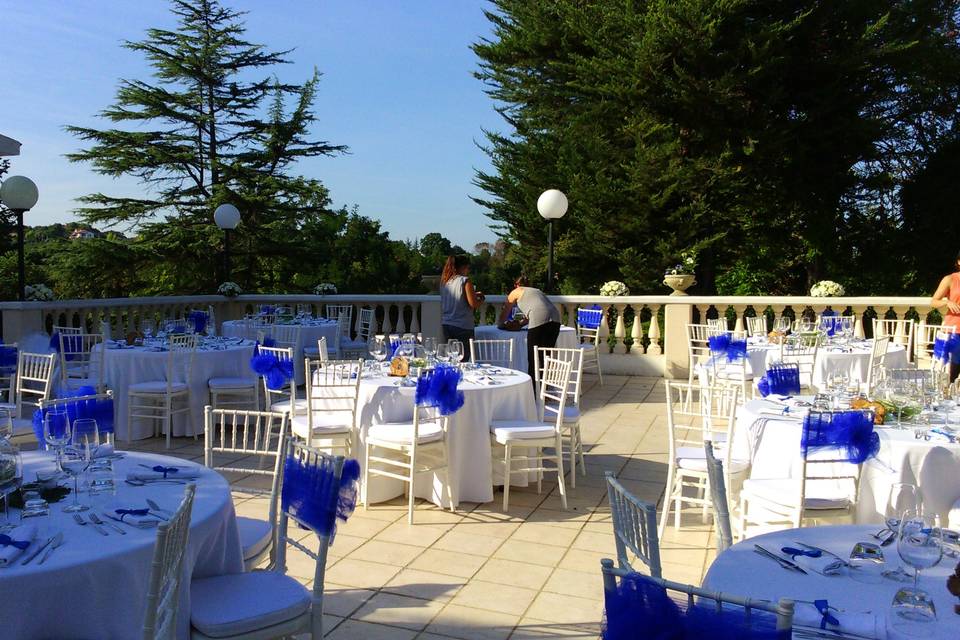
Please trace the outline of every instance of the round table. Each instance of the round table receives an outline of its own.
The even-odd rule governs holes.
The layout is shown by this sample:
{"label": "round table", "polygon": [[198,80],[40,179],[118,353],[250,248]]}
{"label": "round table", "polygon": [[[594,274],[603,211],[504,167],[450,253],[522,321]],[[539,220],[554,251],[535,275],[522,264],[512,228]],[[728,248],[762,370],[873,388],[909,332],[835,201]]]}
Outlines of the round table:
{"label": "round table", "polygon": [[[254,343],[250,341],[237,342],[237,339],[205,340],[194,354],[191,375],[188,381],[190,412],[175,415],[173,421],[173,436],[190,436],[204,433],[203,409],[209,403],[208,380],[214,377],[232,377],[255,378],[249,363],[253,353]],[[134,383],[165,380],[169,352],[145,347],[124,347],[108,345],[104,355],[105,382],[113,392],[116,405],[116,434],[119,441],[148,438],[153,436],[158,421],[136,419],[133,425],[126,425],[128,393],[129,386]]]}
{"label": "round table", "polygon": [[[332,349],[338,344],[337,335],[340,326],[335,320],[315,319],[310,321],[291,323],[299,328],[298,335],[298,341],[294,348],[296,384],[300,385],[305,382],[303,361],[305,348],[311,347],[315,349],[320,338],[326,338],[328,347]],[[245,335],[246,324],[241,319],[232,321],[225,321],[222,325],[221,334],[226,337],[253,337]],[[263,330],[267,331],[271,325],[263,325]]]}
{"label": "round table", "polygon": [[[114,508],[144,508],[148,497],[164,509],[175,510],[182,499],[184,484],[156,483],[137,488],[122,481],[141,464],[195,469],[199,474],[184,565],[184,579],[180,593],[179,638],[189,638],[190,579],[243,572],[242,550],[229,485],[218,473],[182,459],[142,453],[125,453],[123,459],[113,461],[117,495],[80,493],[80,501],[93,507],[103,520],[115,524],[127,533],[122,536],[107,525],[108,536],[101,536],[92,526],[80,526],[61,508],[74,498],[70,496],[50,506],[50,514],[22,521],[37,526],[39,543],[61,531],[65,541],[42,566],[38,564],[39,556],[24,567],[19,559],[0,571],[0,636],[25,640],[52,638],[141,638],[146,599],[157,529],[140,529],[105,519],[102,512],[113,513]],[[23,453],[25,478],[33,478],[38,469],[54,468],[52,454],[36,451]],[[19,511],[10,509],[11,518],[19,518]]]}
{"label": "round table", "polygon": [[[950,443],[945,436],[932,435],[930,440],[916,439],[913,428],[900,429],[893,426],[879,426],[876,430],[880,439],[881,448],[876,458],[867,461],[862,469],[856,515],[858,523],[882,523],[886,513],[891,485],[898,483],[908,483],[918,486],[925,507],[941,514],[945,522],[951,507],[960,497],[960,444]],[[776,415],[784,407],[774,400],[750,400],[737,410],[731,455],[735,459],[751,461],[750,478],[774,478],[795,477],[799,472],[803,409],[793,408],[794,418],[783,418]]]}
{"label": "round table", "polygon": [[[499,340],[510,339],[514,341],[511,368],[519,371],[528,372],[527,340],[527,331],[526,327],[518,331],[510,331],[502,329],[495,325],[484,325],[475,327],[475,340]],[[562,325],[556,344],[556,348],[578,348],[577,335],[574,328]],[[464,346],[468,349],[469,345]]]}
{"label": "round table", "polygon": [[[849,346],[831,345],[823,345],[818,349],[813,374],[813,385],[818,388],[824,387],[829,374],[836,372],[846,373],[851,380],[866,381],[872,346],[872,340],[856,341]],[[780,359],[780,344],[769,344],[765,338],[749,338],[748,343],[748,355],[750,367],[755,378],[763,375],[768,365]],[[908,364],[908,354],[905,346],[900,344],[889,344],[884,366],[888,368],[906,368]]]}
{"label": "round table", "polygon": [[[758,544],[771,551],[778,552],[784,546],[796,546],[797,541],[820,547],[846,559],[857,542],[877,542],[870,535],[878,530],[876,526],[828,526],[786,530],[754,537],[733,546],[718,556],[708,571],[703,582],[703,588],[748,597],[776,601],[780,598],[810,601],[827,598],[830,606],[842,610],[837,615],[842,625],[845,619],[864,627],[875,626],[879,638],[900,638],[900,634],[887,630],[886,617],[891,614],[891,602],[901,583],[879,578],[869,583],[849,577],[846,570],[838,576],[827,576],[811,571],[806,575],[780,568],[776,563],[754,552],[754,545]],[[933,597],[938,616],[938,621],[923,625],[922,637],[928,640],[954,640],[960,636],[960,616],[953,613],[953,606],[959,601],[946,590],[946,579],[956,565],[956,560],[944,556],[940,564],[921,573],[920,586]],[[894,567],[901,563],[894,544],[882,549],[887,567]],[[868,613],[852,619],[843,616]]]}

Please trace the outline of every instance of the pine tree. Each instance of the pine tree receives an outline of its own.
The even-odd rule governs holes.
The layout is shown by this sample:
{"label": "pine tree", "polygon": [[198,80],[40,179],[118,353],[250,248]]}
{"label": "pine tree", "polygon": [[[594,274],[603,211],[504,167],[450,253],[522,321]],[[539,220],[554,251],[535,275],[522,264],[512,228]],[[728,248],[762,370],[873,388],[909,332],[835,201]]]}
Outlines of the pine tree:
{"label": "pine tree", "polygon": [[307,256],[295,237],[302,227],[329,215],[329,193],[319,181],[292,174],[296,162],[302,158],[333,155],[347,151],[345,147],[311,139],[308,133],[315,120],[311,108],[320,74],[316,71],[304,85],[283,83],[264,72],[262,79],[248,79],[285,62],[288,51],[272,51],[244,39],[243,13],[224,8],[217,0],[171,0],[171,11],[179,18],[177,30],[149,29],[143,41],[128,41],[123,46],[144,56],[154,71],[152,80],[122,80],[114,103],[99,114],[122,128],[100,129],[72,126],[66,128],[91,146],[67,156],[73,161],[90,163],[96,172],[111,176],[134,176],[145,189],[142,197],[119,197],[98,193],[83,196],[79,211],[85,222],[136,230],[139,249],[162,258],[149,264],[155,293],[215,290],[221,232],[213,222],[213,212],[219,204],[230,202],[239,208],[243,220],[235,235],[234,279],[246,289],[268,288],[282,282],[292,267]]}

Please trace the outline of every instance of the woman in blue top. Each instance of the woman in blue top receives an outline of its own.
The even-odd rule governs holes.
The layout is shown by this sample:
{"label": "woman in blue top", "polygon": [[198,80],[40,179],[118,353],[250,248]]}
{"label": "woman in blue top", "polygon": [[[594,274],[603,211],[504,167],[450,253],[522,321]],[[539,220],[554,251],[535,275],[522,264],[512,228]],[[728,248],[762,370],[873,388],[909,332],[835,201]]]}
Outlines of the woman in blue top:
{"label": "woman in blue top", "polygon": [[541,290],[531,287],[527,278],[521,275],[515,282],[515,287],[508,295],[502,311],[499,324],[503,325],[509,318],[514,305],[526,316],[527,336],[528,371],[532,380],[535,380],[535,364],[534,351],[536,347],[555,348],[561,327],[559,311]]}
{"label": "woman in blue top", "polygon": [[474,310],[480,307],[486,297],[481,292],[477,291],[469,280],[470,264],[468,255],[449,256],[443,268],[440,288],[442,312],[442,327],[445,340],[458,340],[463,344],[465,360],[469,360],[469,341],[474,338]]}

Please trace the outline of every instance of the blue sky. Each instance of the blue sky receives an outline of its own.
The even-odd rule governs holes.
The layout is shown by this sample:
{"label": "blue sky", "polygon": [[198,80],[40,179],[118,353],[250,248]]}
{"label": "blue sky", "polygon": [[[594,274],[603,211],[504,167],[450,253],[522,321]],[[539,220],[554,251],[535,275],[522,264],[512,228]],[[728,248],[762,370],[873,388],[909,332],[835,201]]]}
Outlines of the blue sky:
{"label": "blue sky", "polygon": [[[468,46],[491,30],[481,11],[488,4],[482,0],[223,0],[225,5],[247,12],[248,39],[275,49],[295,48],[290,64],[275,69],[281,80],[303,82],[316,66],[323,73],[315,106],[318,119],[313,136],[350,147],[350,155],[304,161],[298,172],[321,179],[331,191],[335,205],[358,205],[362,214],[379,220],[395,239],[415,238],[436,230],[465,247],[495,238],[483,210],[468,198],[479,193],[471,183],[476,168],[489,169],[488,159],[477,146],[484,128],[499,130],[504,126],[480,82],[471,76],[478,63]],[[122,39],[139,40],[149,26],[173,27],[165,0],[0,0],[4,46],[2,71],[4,95],[0,105],[0,132],[23,142],[21,156],[12,158],[11,175],[28,175],[39,185],[40,202],[28,215],[28,225],[73,220],[74,197],[96,191],[119,195],[138,194],[141,188],[131,180],[115,180],[94,174],[87,165],[69,163],[62,155],[78,148],[78,141],[63,131],[64,124],[105,127],[94,114],[112,102],[119,78],[148,79],[149,69],[136,53],[120,48]]]}

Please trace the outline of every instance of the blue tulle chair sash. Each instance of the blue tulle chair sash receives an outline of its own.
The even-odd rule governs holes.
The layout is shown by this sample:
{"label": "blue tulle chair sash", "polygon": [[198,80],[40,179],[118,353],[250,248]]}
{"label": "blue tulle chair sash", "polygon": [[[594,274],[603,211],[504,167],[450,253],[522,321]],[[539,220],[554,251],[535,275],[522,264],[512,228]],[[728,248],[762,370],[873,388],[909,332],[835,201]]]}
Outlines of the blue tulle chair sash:
{"label": "blue tulle chair sash", "polygon": [[285,460],[281,496],[281,508],[302,525],[324,536],[334,538],[338,521],[345,522],[355,510],[361,466],[355,459],[345,459],[339,479],[336,478],[335,458],[327,456],[309,456],[305,460],[289,454]]}
{"label": "blue tulle chair sash", "polygon": [[82,418],[96,419],[98,429],[101,434],[114,432],[114,402],[112,398],[98,397],[94,388],[89,386],[84,386],[64,394],[63,398],[75,398],[68,402],[59,403],[54,406],[35,410],[32,419],[32,426],[40,449],[45,451],[46,445],[43,433],[43,424],[44,418],[49,411],[65,411],[68,419],[71,424],[76,420]]}
{"label": "blue tulle chair sash", "polygon": [[757,383],[758,390],[762,397],[766,397],[771,394],[784,395],[791,395],[800,393],[801,389],[799,366],[797,363],[772,363],[765,374]]}
{"label": "blue tulle chair sash", "polygon": [[602,321],[602,311],[596,304],[594,308],[586,309],[581,308],[577,310],[577,322],[578,326],[589,329],[598,329]]}
{"label": "blue tulle chair sash", "polygon": [[6,345],[0,345],[0,375],[10,375],[16,371],[18,364],[18,351],[17,347]]}
{"label": "blue tulle chair sash", "polygon": [[250,361],[250,368],[259,376],[264,378],[268,389],[275,391],[282,390],[294,375],[294,368],[293,361],[287,358],[279,358],[273,353],[260,351],[256,346]]}
{"label": "blue tulle chair sash", "polygon": [[945,364],[956,363],[960,363],[960,334],[947,334],[946,336],[938,335],[935,339],[933,349],[933,355],[935,359]]}
{"label": "blue tulle chair sash", "polygon": [[208,312],[200,310],[194,310],[189,313],[188,319],[191,323],[196,334],[203,334],[209,321],[209,316]]}
{"label": "blue tulle chair sash", "polygon": [[421,375],[417,382],[415,397],[416,405],[424,407],[437,407],[441,415],[450,415],[456,412],[464,405],[464,392],[457,388],[462,378],[461,372],[455,367],[442,365]]}
{"label": "blue tulle chair sash", "polygon": [[859,464],[876,456],[880,447],[879,437],[874,428],[874,414],[868,411],[850,410],[833,412],[810,412],[804,419],[801,443],[801,452],[804,458],[817,451],[830,450],[841,454],[847,462]]}
{"label": "blue tulle chair sash", "polygon": [[744,359],[747,355],[747,344],[746,340],[736,340],[726,333],[708,337],[708,345],[711,353],[715,356],[725,356],[728,362],[738,361]]}

